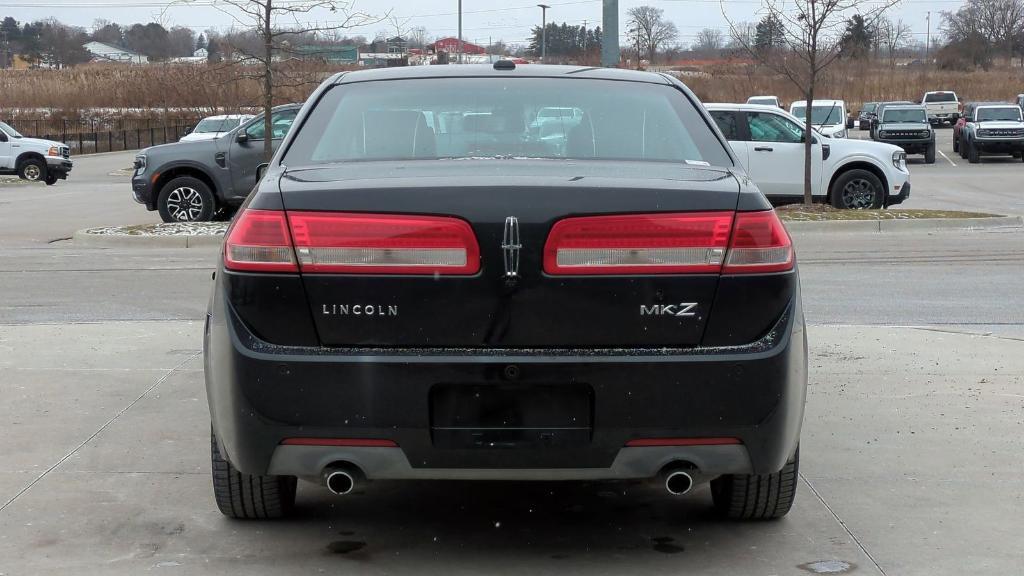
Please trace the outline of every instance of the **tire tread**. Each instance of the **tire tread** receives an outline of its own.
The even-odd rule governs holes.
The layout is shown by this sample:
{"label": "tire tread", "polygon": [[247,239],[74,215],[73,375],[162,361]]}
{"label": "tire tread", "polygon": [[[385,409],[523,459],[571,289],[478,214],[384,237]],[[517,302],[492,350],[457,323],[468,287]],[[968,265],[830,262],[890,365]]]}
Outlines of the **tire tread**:
{"label": "tire tread", "polygon": [[289,514],[294,504],[296,489],[296,478],[289,476],[267,476],[243,473],[235,469],[220,453],[216,438],[211,432],[211,468],[215,500],[220,511],[226,516],[238,519],[265,519],[280,518]]}
{"label": "tire tread", "polygon": [[755,520],[768,520],[781,518],[789,512],[795,499],[799,467],[799,447],[793,458],[778,473],[745,475],[724,475],[712,481],[712,493],[715,506],[719,513],[730,519]]}

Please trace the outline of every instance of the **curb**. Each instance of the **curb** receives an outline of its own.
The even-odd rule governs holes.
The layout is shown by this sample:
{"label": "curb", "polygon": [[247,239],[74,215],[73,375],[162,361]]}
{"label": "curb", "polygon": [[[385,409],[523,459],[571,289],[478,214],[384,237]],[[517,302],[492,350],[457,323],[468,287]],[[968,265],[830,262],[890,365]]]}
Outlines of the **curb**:
{"label": "curb", "polygon": [[784,221],[785,226],[792,232],[824,232],[835,233],[872,232],[879,233],[930,230],[947,230],[1013,228],[1024,226],[1024,216],[1001,216],[999,217],[975,218],[893,219],[840,221]]}
{"label": "curb", "polygon": [[90,234],[85,230],[80,230],[73,233],[72,240],[78,246],[107,247],[142,247],[165,248],[186,248],[220,246],[223,240],[223,235],[201,235],[189,236],[183,235],[173,236],[111,235]]}

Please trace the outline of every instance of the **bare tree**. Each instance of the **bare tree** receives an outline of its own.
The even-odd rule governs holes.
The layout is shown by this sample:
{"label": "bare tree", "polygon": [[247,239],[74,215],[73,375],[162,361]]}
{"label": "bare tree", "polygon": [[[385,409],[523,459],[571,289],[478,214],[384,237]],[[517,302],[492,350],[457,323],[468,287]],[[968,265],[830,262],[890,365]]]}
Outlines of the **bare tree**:
{"label": "bare tree", "polygon": [[[294,53],[295,39],[378,22],[383,19],[355,10],[354,1],[328,0],[221,0],[213,6],[230,16],[239,25],[255,34],[260,40],[260,49],[251,49],[244,47],[234,47],[236,54],[233,64],[254,68],[255,72],[243,72],[243,77],[260,80],[261,86],[261,96],[264,115],[264,159],[269,162],[273,154],[272,131],[272,112],[275,89],[309,83],[309,81],[291,77],[278,63],[282,54]],[[317,10],[327,10],[340,18],[336,20],[322,22],[301,21]],[[188,4],[198,0],[180,0],[179,3]]]}
{"label": "bare tree", "polygon": [[697,35],[692,49],[696,52],[707,54],[717,54],[724,44],[724,36],[720,30],[711,28],[703,28]]}
{"label": "bare tree", "polygon": [[[804,115],[804,204],[812,205],[811,165],[813,145],[812,105],[818,78],[840,55],[848,14],[864,12],[860,8],[870,4],[872,15],[864,24],[873,26],[897,0],[882,0],[883,4],[879,5],[869,0],[771,0],[762,0],[762,11],[765,15],[764,20],[776,21],[781,37],[778,49],[760,50],[756,45],[744,44],[744,50],[763,64],[786,78],[802,93],[807,104]],[[744,42],[743,35],[727,14],[724,0],[721,1],[721,9],[723,16],[729,24],[734,42]]]}
{"label": "bare tree", "polygon": [[648,61],[653,64],[658,49],[678,39],[678,29],[674,23],[664,19],[664,14],[662,9],[644,5],[632,8],[628,10],[630,35],[638,50],[638,61],[640,58],[639,53],[646,52]]}
{"label": "bare tree", "polygon": [[907,45],[912,37],[911,28],[900,19],[895,22],[887,18],[882,17],[876,25],[877,35],[879,41],[886,54],[890,68],[895,68],[897,56],[900,49]]}

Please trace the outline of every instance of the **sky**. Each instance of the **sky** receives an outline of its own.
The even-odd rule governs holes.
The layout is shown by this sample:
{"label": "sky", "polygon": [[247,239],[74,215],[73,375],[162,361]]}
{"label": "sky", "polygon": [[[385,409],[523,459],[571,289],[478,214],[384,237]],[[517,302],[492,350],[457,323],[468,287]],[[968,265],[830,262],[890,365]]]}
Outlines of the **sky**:
{"label": "sky", "polygon": [[[22,22],[54,17],[65,23],[90,28],[98,18],[125,24],[157,20],[168,26],[178,25],[192,28],[198,33],[210,28],[226,31],[238,23],[214,4],[228,11],[231,7],[217,0],[0,0],[0,17],[11,15]],[[541,9],[535,5],[541,1],[551,6],[547,11],[548,22],[593,26],[601,22],[603,0],[463,0],[463,37],[468,41],[483,44],[499,40],[509,43],[525,43],[533,26],[541,24]],[[679,43],[689,46],[702,28],[719,28],[728,38],[729,22],[757,22],[762,0],[619,0],[621,42],[625,44],[626,12],[630,7],[647,4],[663,9],[666,17],[676,24],[680,32]],[[457,35],[458,0],[355,0],[355,9],[379,17],[389,16],[385,20],[350,30],[349,35],[364,35],[371,39],[382,32],[391,36],[397,28],[425,27],[430,38]],[[963,0],[903,0],[887,13],[892,20],[901,19],[910,26],[916,40],[923,42],[927,35],[926,13],[931,10],[931,29],[933,41],[939,36],[940,11],[957,9]],[[304,17],[300,21],[336,22],[340,17],[325,10],[317,10]],[[869,0],[878,5],[883,0]]]}

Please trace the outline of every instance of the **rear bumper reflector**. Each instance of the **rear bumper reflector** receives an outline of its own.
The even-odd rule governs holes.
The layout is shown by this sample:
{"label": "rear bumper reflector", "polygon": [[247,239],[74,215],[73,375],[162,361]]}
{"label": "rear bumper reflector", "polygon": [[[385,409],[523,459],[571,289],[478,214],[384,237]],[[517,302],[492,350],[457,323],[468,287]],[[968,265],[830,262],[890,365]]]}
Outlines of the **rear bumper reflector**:
{"label": "rear bumper reflector", "polygon": [[739,445],[743,443],[739,438],[729,437],[710,437],[706,438],[659,438],[637,439],[628,441],[625,445],[627,447],[655,447],[678,446],[700,446],[723,445]]}
{"label": "rear bumper reflector", "polygon": [[335,438],[287,438],[281,441],[280,445],[315,446],[359,447],[397,448],[398,444],[392,440],[382,439]]}

